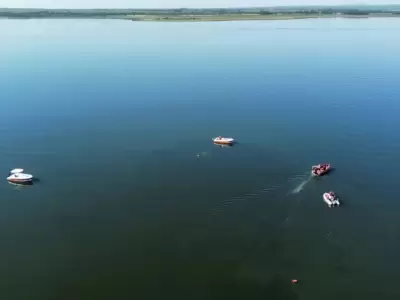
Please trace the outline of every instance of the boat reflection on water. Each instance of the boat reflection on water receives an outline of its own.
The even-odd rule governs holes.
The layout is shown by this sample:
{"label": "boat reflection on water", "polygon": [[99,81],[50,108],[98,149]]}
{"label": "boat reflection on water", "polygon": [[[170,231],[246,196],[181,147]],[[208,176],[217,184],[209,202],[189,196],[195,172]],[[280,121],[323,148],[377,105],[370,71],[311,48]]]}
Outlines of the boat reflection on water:
{"label": "boat reflection on water", "polygon": [[214,145],[218,146],[220,148],[229,148],[233,147],[236,143],[229,144],[225,144],[215,143],[214,141]]}
{"label": "boat reflection on water", "polygon": [[15,188],[23,188],[28,186],[32,186],[33,185],[33,181],[27,182],[23,182],[17,183],[8,181],[10,182],[7,182],[11,185],[15,186]]}
{"label": "boat reflection on water", "polygon": [[29,186],[33,185],[33,184],[32,180],[31,182],[23,182],[17,183],[13,182],[9,182],[9,184],[16,186]]}

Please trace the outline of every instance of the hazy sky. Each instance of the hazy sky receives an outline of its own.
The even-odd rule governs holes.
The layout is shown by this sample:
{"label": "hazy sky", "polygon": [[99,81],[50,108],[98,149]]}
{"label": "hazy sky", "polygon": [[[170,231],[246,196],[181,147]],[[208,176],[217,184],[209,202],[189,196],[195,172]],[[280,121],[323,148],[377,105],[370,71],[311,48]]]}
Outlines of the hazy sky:
{"label": "hazy sky", "polygon": [[324,4],[328,5],[337,4],[384,4],[389,3],[393,4],[398,3],[400,4],[400,0],[345,0],[261,0],[0,0],[0,7],[27,8],[176,8],[185,7],[189,8],[198,7],[238,7],[261,6],[292,5],[301,5],[305,4],[310,5],[319,5]]}

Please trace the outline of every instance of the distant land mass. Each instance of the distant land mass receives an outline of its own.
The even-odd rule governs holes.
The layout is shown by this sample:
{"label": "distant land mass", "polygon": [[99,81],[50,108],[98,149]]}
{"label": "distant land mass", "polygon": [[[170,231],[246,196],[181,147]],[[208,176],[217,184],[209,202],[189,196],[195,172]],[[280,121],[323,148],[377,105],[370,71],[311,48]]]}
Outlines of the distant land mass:
{"label": "distant land mass", "polygon": [[281,20],[294,19],[317,18],[330,18],[334,17],[353,18],[384,17],[400,17],[400,5],[358,5],[324,6],[286,6],[247,8],[191,9],[184,8],[176,9],[28,9],[0,8],[0,18],[27,19],[44,19],[71,19],[75,18],[84,19],[119,19],[135,21],[159,21],[168,22],[191,21],[227,21],[250,20]]}

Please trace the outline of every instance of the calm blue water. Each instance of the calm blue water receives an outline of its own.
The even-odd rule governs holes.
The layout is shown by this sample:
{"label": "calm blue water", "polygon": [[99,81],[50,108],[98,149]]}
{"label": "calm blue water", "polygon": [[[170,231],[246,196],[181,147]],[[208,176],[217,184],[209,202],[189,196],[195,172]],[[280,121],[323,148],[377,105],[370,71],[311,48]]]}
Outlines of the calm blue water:
{"label": "calm blue water", "polygon": [[[138,23],[123,21],[0,20],[0,165],[4,180],[0,184],[0,299],[278,299],[398,299],[400,224],[397,192],[400,143],[399,135],[400,19],[331,20],[207,23]],[[18,189],[5,181],[9,168],[22,167],[41,179],[32,186]],[[309,180],[310,165],[330,161],[336,170],[318,180]],[[340,196],[344,205],[337,209],[327,209],[322,200],[322,192],[334,189]],[[211,136],[235,136],[240,143],[232,148],[218,148],[211,143]],[[290,283],[292,277],[300,280],[296,286]]]}

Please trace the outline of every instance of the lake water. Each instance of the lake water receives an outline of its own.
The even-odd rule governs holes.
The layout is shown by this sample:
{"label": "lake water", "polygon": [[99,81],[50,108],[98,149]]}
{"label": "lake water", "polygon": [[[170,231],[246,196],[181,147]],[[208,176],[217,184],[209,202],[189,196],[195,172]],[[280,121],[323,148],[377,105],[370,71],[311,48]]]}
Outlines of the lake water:
{"label": "lake water", "polygon": [[[274,300],[399,299],[400,255],[400,206],[397,192],[400,145],[399,129],[400,69],[400,19],[376,19],[358,20],[331,19],[255,22],[205,23],[138,23],[126,21],[80,20],[0,20],[0,163],[3,179],[0,183],[0,299],[97,299],[269,299]],[[40,179],[33,185],[21,189],[5,181],[9,170],[20,166]],[[335,170],[321,179],[309,179],[310,165],[330,161]],[[322,200],[322,192],[336,190],[344,205],[330,210]],[[219,135],[236,137],[240,144],[230,148],[219,148],[211,143],[211,138]]]}

